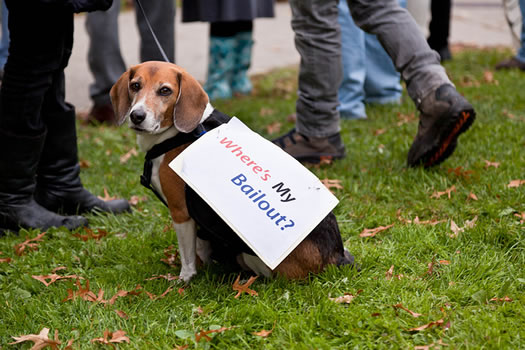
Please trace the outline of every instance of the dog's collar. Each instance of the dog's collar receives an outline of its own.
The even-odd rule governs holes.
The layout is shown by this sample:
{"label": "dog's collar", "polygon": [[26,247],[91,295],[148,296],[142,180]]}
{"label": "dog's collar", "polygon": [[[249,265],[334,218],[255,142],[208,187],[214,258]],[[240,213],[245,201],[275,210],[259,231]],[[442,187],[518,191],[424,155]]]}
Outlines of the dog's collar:
{"label": "dog's collar", "polygon": [[230,117],[222,113],[215,109],[211,114],[190,133],[178,133],[173,137],[167,139],[160,143],[155,145],[146,153],[143,173],[140,178],[140,183],[145,187],[151,190],[164,205],[168,206],[168,204],[159,192],[152,186],[151,182],[153,163],[153,159],[157,158],[171,150],[183,145],[193,142],[208,131],[213,129],[218,126],[229,121]]}

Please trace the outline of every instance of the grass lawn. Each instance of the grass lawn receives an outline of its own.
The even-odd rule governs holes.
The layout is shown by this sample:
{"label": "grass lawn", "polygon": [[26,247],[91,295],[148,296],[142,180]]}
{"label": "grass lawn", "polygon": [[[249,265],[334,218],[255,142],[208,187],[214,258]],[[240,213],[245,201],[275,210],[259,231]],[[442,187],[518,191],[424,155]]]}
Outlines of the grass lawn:
{"label": "grass lawn", "polygon": [[[406,155],[418,126],[415,107],[405,94],[401,105],[368,107],[368,121],[342,121],[342,131],[348,157],[331,165],[310,168],[322,179],[340,180],[341,188],[333,188],[340,202],[335,211],[346,247],[354,254],[362,270],[331,268],[302,282],[259,278],[250,286],[259,296],[244,294],[237,299],[232,286],[238,274],[217,266],[203,267],[188,286],[165,279],[147,280],[155,275],[178,275],[180,265],[163,263],[169,247],[177,244],[167,209],[138,182],[144,161],[142,153],[120,161],[135,145],[134,134],[126,128],[79,127],[80,157],[84,165],[82,176],[85,186],[102,197],[106,187],[110,196],[143,198],[130,214],[115,216],[89,216],[92,231],[105,237],[85,241],[62,229],[48,229],[35,250],[18,257],[13,247],[41,232],[25,231],[0,238],[0,262],[0,278],[0,349],[29,348],[31,343],[8,345],[16,335],[38,334],[45,326],[51,339],[57,329],[64,349],[68,339],[74,339],[73,349],[99,347],[92,339],[103,337],[104,331],[124,330],[130,342],[116,345],[122,348],[171,349],[186,345],[190,348],[251,349],[416,349],[427,344],[429,349],[525,349],[525,183],[510,188],[511,180],[525,180],[525,72],[491,72],[493,65],[511,52],[491,50],[464,50],[445,66],[459,89],[475,106],[478,118],[468,133],[462,136],[454,156],[432,170],[406,169]],[[256,78],[256,95],[215,103],[221,111],[238,117],[255,130],[270,139],[294,127],[286,117],[295,111],[297,69],[284,69]],[[98,296],[99,288],[105,292],[99,299],[109,300],[119,291],[132,291],[140,284],[142,293],[119,297],[112,303],[91,302],[88,295],[65,301],[72,292],[79,293],[74,279],[63,279],[47,286],[32,277],[52,274],[53,268],[67,267],[55,273],[62,276],[75,275]],[[363,229],[394,225],[370,237],[359,237]],[[348,305],[330,300],[350,293]],[[267,337],[253,334],[264,330],[273,330]],[[241,282],[252,275],[243,273]],[[144,291],[157,295],[150,298]],[[422,330],[410,330],[425,325]]]}

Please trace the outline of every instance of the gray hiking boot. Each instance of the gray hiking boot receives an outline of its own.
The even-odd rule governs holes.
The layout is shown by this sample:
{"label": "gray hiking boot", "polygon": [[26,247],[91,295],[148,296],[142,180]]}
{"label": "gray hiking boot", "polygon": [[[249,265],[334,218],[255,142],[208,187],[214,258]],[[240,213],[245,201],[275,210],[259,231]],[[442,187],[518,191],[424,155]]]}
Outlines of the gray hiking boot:
{"label": "gray hiking boot", "polygon": [[417,108],[420,110],[420,120],[417,133],[413,143],[409,151],[407,162],[410,167],[421,165],[425,167],[430,167],[439,164],[449,157],[453,152],[457,145],[457,138],[470,127],[475,119],[475,112],[472,106],[464,97],[460,95],[452,85],[448,84],[444,84],[424,98]]}
{"label": "gray hiking boot", "polygon": [[272,141],[274,143],[301,162],[317,164],[322,160],[333,160],[345,158],[345,148],[339,133],[333,135],[325,138],[312,137],[308,137],[297,132],[295,128],[286,134]]}

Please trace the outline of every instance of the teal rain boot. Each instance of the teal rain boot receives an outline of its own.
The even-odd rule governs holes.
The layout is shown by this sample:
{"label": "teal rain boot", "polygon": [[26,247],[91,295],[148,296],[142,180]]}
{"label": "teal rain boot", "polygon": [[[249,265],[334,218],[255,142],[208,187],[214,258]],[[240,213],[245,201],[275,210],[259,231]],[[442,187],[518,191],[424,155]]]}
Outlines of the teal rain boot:
{"label": "teal rain boot", "polygon": [[254,42],[252,38],[252,31],[238,33],[235,37],[235,46],[234,53],[235,51],[234,65],[232,79],[232,87],[233,93],[236,93],[244,95],[249,95],[252,90],[252,84],[247,74],[248,69],[250,68],[252,55],[252,47]]}
{"label": "teal rain boot", "polygon": [[236,41],[234,37],[210,37],[208,75],[204,88],[209,96],[210,100],[232,98],[232,91],[230,85],[231,77],[234,64],[234,46]]}

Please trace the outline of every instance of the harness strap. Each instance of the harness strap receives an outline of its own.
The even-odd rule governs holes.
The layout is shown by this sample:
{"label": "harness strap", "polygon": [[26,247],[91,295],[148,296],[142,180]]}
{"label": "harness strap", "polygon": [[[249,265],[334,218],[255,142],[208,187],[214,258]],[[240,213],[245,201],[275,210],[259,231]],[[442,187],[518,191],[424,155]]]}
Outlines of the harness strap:
{"label": "harness strap", "polygon": [[153,159],[157,158],[171,150],[183,145],[193,142],[208,131],[228,121],[230,117],[216,110],[214,110],[210,116],[202,123],[197,126],[191,133],[179,133],[173,137],[166,140],[154,146],[146,153],[145,158],[143,173],[140,177],[140,184],[152,191],[161,202],[167,207],[169,206],[160,193],[152,186],[151,182],[153,163]]}

